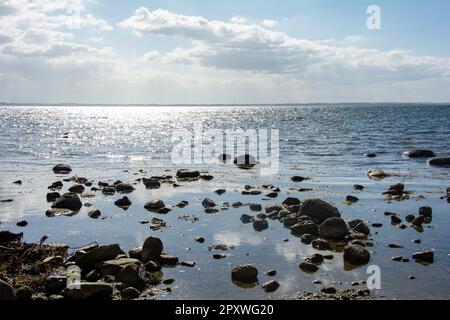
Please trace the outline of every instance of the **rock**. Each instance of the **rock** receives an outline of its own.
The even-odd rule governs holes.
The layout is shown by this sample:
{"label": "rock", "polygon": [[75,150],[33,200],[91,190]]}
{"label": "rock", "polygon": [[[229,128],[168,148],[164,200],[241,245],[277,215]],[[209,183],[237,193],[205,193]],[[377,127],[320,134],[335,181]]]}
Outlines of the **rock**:
{"label": "rock", "polygon": [[94,211],[90,211],[88,214],[89,217],[93,219],[97,219],[100,218],[101,214],[100,210],[92,210]]}
{"label": "rock", "polygon": [[74,283],[69,286],[63,291],[63,295],[66,299],[73,300],[91,300],[110,299],[113,292],[113,288],[111,285],[104,283],[94,283],[85,282],[81,283]]}
{"label": "rock", "polygon": [[132,287],[140,291],[144,290],[146,286],[146,283],[144,279],[140,274],[139,269],[137,266],[133,265],[128,265],[120,271],[120,272],[116,278],[116,280],[123,283],[128,287]]}
{"label": "rock", "polygon": [[369,153],[365,153],[364,156],[364,157],[369,158],[374,158],[378,156],[374,153],[367,152]]}
{"label": "rock", "polygon": [[56,192],[50,192],[52,193],[48,193],[46,197],[48,203],[49,202],[53,202],[61,197],[60,193]]}
{"label": "rock", "polygon": [[395,225],[397,225],[401,223],[402,223],[402,219],[400,218],[396,215],[392,215],[391,218],[391,223]]}
{"label": "rock", "polygon": [[21,228],[28,226],[28,222],[24,220],[22,221],[17,222],[16,226],[19,227],[23,227]]}
{"label": "rock", "polygon": [[278,214],[282,209],[283,211],[283,208],[281,206],[277,205],[270,205],[266,207],[265,210],[267,214],[276,213]]}
{"label": "rock", "polygon": [[327,288],[323,288],[321,291],[321,292],[326,294],[330,294],[332,295],[337,293],[337,290],[333,287],[325,287]]}
{"label": "rock", "polygon": [[196,179],[200,177],[200,175],[199,171],[194,171],[183,169],[177,171],[177,178],[182,179]]}
{"label": "rock", "polygon": [[256,158],[250,155],[242,155],[244,156],[239,156],[234,159],[234,164],[240,168],[243,169],[250,169],[252,168],[258,164]]}
{"label": "rock", "polygon": [[295,206],[299,206],[301,205],[301,201],[299,199],[291,197],[287,198],[283,203],[283,206],[286,207]]}
{"label": "rock", "polygon": [[413,215],[407,215],[405,218],[406,221],[410,223],[412,222],[417,218]]}
{"label": "rock", "polygon": [[431,166],[445,167],[449,167],[450,165],[450,157],[436,157],[428,160],[428,164]]}
{"label": "rock", "polygon": [[276,291],[280,286],[280,284],[276,281],[272,280],[263,284],[262,287],[265,291],[267,293],[271,293]]}
{"label": "rock", "polygon": [[418,226],[418,227],[422,226],[425,222],[426,218],[424,216],[420,216],[416,218],[410,223],[414,226]]}
{"label": "rock", "polygon": [[194,238],[195,241],[199,243],[203,243],[205,242],[205,238],[201,237],[202,236],[198,236]]}
{"label": "rock", "polygon": [[299,210],[299,214],[302,215],[308,216],[321,222],[325,221],[326,219],[334,217],[339,217],[341,216],[337,208],[326,202],[319,199],[310,199],[304,201],[301,205]]}
{"label": "rock", "polygon": [[113,187],[108,187],[110,186],[106,187],[102,189],[102,193],[106,196],[111,196],[115,194],[116,193],[116,189]]}
{"label": "rock", "polygon": [[216,190],[215,193],[219,195],[222,195],[226,193],[226,190],[224,189],[218,189],[220,190]]}
{"label": "rock", "polygon": [[305,259],[306,262],[311,263],[313,264],[318,265],[322,264],[324,260],[323,256],[320,254],[313,254]]}
{"label": "rock", "polygon": [[426,217],[427,218],[432,218],[432,208],[430,207],[421,207],[419,210],[419,215],[422,216]]}
{"label": "rock", "polygon": [[78,213],[77,211],[73,211],[68,209],[52,209],[46,211],[46,215],[47,217],[64,216],[69,217],[77,215]]}
{"label": "rock", "polygon": [[261,212],[262,210],[262,205],[258,204],[250,204],[249,207],[251,211],[256,212]]}
{"label": "rock", "polygon": [[82,207],[82,203],[80,199],[77,194],[73,193],[65,193],[65,194],[60,197],[60,198],[53,202],[52,207],[52,208],[57,209],[68,209],[74,211],[79,211]]}
{"label": "rock", "polygon": [[262,219],[256,218],[258,219],[254,219],[253,223],[253,227],[255,231],[260,232],[268,229],[269,227],[269,225],[267,221],[268,220]]}
{"label": "rock", "polygon": [[132,193],[135,189],[131,184],[125,183],[120,183],[116,185],[115,184],[115,188],[117,192],[122,193],[129,194],[127,193]]}
{"label": "rock", "polygon": [[351,203],[355,203],[359,201],[359,198],[350,195],[346,197],[346,202]]}
{"label": "rock", "polygon": [[58,189],[58,190],[62,189],[63,185],[63,182],[59,181],[55,181],[57,182],[51,183],[53,184],[49,186],[48,189],[50,190],[54,190]]}
{"label": "rock", "polygon": [[291,233],[295,236],[302,236],[306,234],[317,235],[318,235],[319,231],[319,228],[317,224],[312,221],[300,221],[302,222],[296,224],[291,227],[290,226]]}
{"label": "rock", "polygon": [[100,280],[102,276],[101,275],[97,270],[93,270],[87,274],[85,278],[86,281],[91,282],[96,282]]}
{"label": "rock", "polygon": [[81,194],[85,191],[85,187],[82,185],[81,185],[77,184],[79,185],[74,185],[69,188],[68,191],[72,193]]}
{"label": "rock", "polygon": [[[15,293],[18,301],[28,301],[32,299],[33,291],[33,290],[31,287],[27,286],[23,286],[16,290]],[[0,301],[2,300],[0,297]],[[1,297],[1,293],[0,295]]]}
{"label": "rock", "polygon": [[149,261],[157,261],[160,256],[161,256],[163,249],[163,245],[162,241],[158,238],[154,237],[148,237],[145,241],[143,245],[142,252],[142,260],[145,264]]}
{"label": "rock", "polygon": [[140,296],[140,292],[136,289],[132,287],[129,287],[121,291],[121,295],[122,299],[127,300],[131,300],[138,299]]}
{"label": "rock", "polygon": [[363,185],[355,184],[354,187],[355,190],[360,191],[364,190],[365,188]]}
{"label": "rock", "polygon": [[45,284],[45,293],[48,295],[58,294],[60,293],[66,288],[67,284],[68,278],[64,276],[50,276],[46,279]]}
{"label": "rock", "polygon": [[202,205],[205,209],[213,208],[216,207],[216,203],[212,200],[207,198],[203,200]]}
{"label": "rock", "polygon": [[392,261],[399,262],[403,261],[403,257],[401,256],[395,256],[397,257],[392,257]]}
{"label": "rock", "polygon": [[253,222],[254,221],[254,217],[251,216],[247,214],[243,214],[240,218],[240,221],[244,224],[248,224]]}
{"label": "rock", "polygon": [[228,163],[231,162],[232,158],[232,156],[228,154],[222,154],[218,156],[219,161],[224,163]]}
{"label": "rock", "polygon": [[307,244],[308,245],[312,243],[313,239],[312,235],[310,234],[305,234],[301,236],[301,241],[303,244]]}
{"label": "rock", "polygon": [[390,243],[389,242],[388,247],[394,249],[398,249],[403,248],[403,247],[395,243]]}
{"label": "rock", "polygon": [[158,260],[159,263],[164,266],[174,266],[178,265],[179,261],[178,257],[172,255],[166,254],[161,254]]}
{"label": "rock", "polygon": [[370,253],[361,246],[357,245],[349,245],[344,248],[344,253],[343,257],[345,262],[348,262],[354,265],[362,265],[367,264],[370,260]]}
{"label": "rock", "polygon": [[245,205],[241,202],[234,202],[232,205],[233,208],[240,208],[244,206]]}
{"label": "rock", "polygon": [[383,226],[383,224],[381,223],[372,223],[372,227],[377,228],[382,228]]}
{"label": "rock", "polygon": [[6,282],[0,279],[0,301],[12,301],[17,299],[15,298],[17,298],[13,287]]}
{"label": "rock", "polygon": [[75,257],[75,264],[82,268],[82,269],[87,268],[87,269],[91,268],[98,263],[104,261],[113,260],[119,255],[124,253],[118,244],[111,245],[105,246],[100,246],[88,251],[84,254]]}
{"label": "rock", "polygon": [[401,194],[403,193],[405,189],[405,185],[401,183],[399,183],[397,184],[391,185],[389,189],[385,194],[389,194],[394,195]]}
{"label": "rock", "polygon": [[218,253],[220,254],[213,254],[213,258],[216,260],[224,259],[228,257],[228,255],[223,253]]}
{"label": "rock", "polygon": [[72,170],[71,166],[66,164],[58,164],[53,168],[53,172],[56,174],[69,174]]}
{"label": "rock", "polygon": [[404,152],[403,154],[405,157],[412,158],[432,158],[437,156],[431,151],[430,150],[416,149],[417,150],[412,150]]}
{"label": "rock", "polygon": [[15,234],[8,231],[0,231],[0,243],[1,243],[20,242],[22,239],[24,234],[22,233]]}
{"label": "rock", "polygon": [[158,262],[154,261],[149,261],[144,265],[145,270],[151,273],[157,272],[161,270],[162,268],[160,264]]}
{"label": "rock", "polygon": [[273,192],[266,194],[266,197],[269,198],[273,199],[278,197],[278,193],[274,192]]}
{"label": "rock", "polygon": [[191,267],[191,268],[195,267],[196,263],[195,261],[183,261],[182,263],[181,261],[181,266],[187,267]]}
{"label": "rock", "polygon": [[290,179],[294,182],[302,182],[310,179],[308,179],[308,178],[300,176],[295,176]]}
{"label": "rock", "polygon": [[312,241],[312,247],[317,250],[324,251],[331,250],[330,244],[325,240],[321,239],[317,239]]}
{"label": "rock", "polygon": [[148,189],[152,190],[161,188],[161,182],[157,180],[153,179],[143,179],[144,186]]}
{"label": "rock", "polygon": [[361,220],[360,219],[356,219],[349,222],[348,221],[349,226],[352,230],[365,235],[369,235],[370,234],[370,230],[368,226]]}
{"label": "rock", "polygon": [[387,173],[381,169],[372,169],[368,171],[367,175],[372,179],[383,179],[383,178],[391,176],[391,175]]}
{"label": "rock", "polygon": [[110,275],[115,276],[120,273],[121,270],[130,265],[139,266],[142,264],[139,260],[131,258],[119,258],[121,259],[110,260],[102,262],[99,263],[95,265],[96,270],[97,270],[103,275]]}
{"label": "rock", "polygon": [[161,200],[152,200],[154,201],[147,202],[144,207],[146,209],[150,211],[156,212],[165,207],[165,205],[163,201]]}
{"label": "rock", "polygon": [[300,263],[299,267],[303,272],[310,273],[314,273],[318,271],[320,269],[317,266],[311,263],[305,262],[301,262],[303,263]]}
{"label": "rock", "polygon": [[233,268],[231,273],[233,281],[234,280],[243,283],[255,283],[259,280],[257,279],[258,275],[258,271],[254,265],[244,264],[245,265],[240,265]]}
{"label": "rock", "polygon": [[347,226],[344,220],[340,218],[335,217],[325,220],[319,227],[319,234],[321,237],[333,239],[343,239],[348,235],[348,231]]}
{"label": "rock", "polygon": [[271,271],[267,271],[266,274],[268,276],[272,277],[276,276],[277,272],[276,270],[269,270]]}
{"label": "rock", "polygon": [[206,181],[210,181],[214,179],[214,176],[206,174],[204,174],[200,176],[200,179]]}
{"label": "rock", "polygon": [[115,201],[115,205],[120,208],[129,208],[132,204],[132,203],[128,197],[126,196],[122,198]]}
{"label": "rock", "polygon": [[140,260],[142,260],[142,248],[140,247],[136,247],[138,248],[133,248],[129,250],[128,254],[130,258]]}
{"label": "rock", "polygon": [[412,257],[416,262],[431,263],[435,262],[434,261],[434,252],[432,251],[425,251],[421,252],[418,252],[413,254]]}
{"label": "rock", "polygon": [[18,185],[22,185],[22,180],[16,180],[18,181],[14,181],[13,184]]}

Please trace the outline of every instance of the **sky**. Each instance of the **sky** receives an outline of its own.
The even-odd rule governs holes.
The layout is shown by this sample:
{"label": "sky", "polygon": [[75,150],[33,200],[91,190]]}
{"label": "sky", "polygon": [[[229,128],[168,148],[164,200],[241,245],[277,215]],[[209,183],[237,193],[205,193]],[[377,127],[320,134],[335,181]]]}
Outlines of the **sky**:
{"label": "sky", "polygon": [[[450,0],[415,1],[411,0],[326,0],[286,0],[282,1],[230,0],[167,0],[163,1],[119,0],[0,0],[0,101],[22,103],[80,103],[231,104],[339,102],[450,102]],[[373,11],[368,13],[367,8],[374,5],[380,9],[379,29],[368,28],[367,20],[373,21]]]}

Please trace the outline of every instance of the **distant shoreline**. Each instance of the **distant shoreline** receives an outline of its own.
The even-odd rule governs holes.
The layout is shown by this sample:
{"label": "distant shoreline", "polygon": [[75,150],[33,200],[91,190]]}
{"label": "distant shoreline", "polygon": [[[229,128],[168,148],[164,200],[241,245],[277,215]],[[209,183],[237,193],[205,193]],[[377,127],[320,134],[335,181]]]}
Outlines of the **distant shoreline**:
{"label": "distant shoreline", "polygon": [[347,102],[325,103],[272,103],[250,104],[241,104],[237,103],[229,104],[116,104],[108,104],[104,103],[100,104],[88,103],[12,103],[0,102],[0,107],[12,106],[25,107],[250,107],[273,106],[339,106],[337,105],[346,106],[391,106],[395,105],[400,106],[450,106],[450,102],[379,102],[381,103],[373,102]]}

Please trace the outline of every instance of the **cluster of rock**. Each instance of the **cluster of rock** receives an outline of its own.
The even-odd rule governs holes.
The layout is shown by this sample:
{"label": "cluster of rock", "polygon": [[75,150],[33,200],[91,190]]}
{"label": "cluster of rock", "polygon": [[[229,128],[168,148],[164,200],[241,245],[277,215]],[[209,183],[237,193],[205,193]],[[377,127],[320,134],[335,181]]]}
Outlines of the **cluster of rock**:
{"label": "cluster of rock", "polygon": [[[120,299],[137,299],[143,295],[153,295],[152,288],[161,283],[170,283],[174,281],[163,281],[162,268],[179,265],[179,261],[177,257],[164,253],[163,244],[159,238],[149,237],[145,241],[142,247],[130,250],[128,256],[117,244],[101,246],[95,243],[84,247],[76,251],[74,255],[66,259],[62,257],[51,257],[54,259],[58,258],[58,262],[52,261],[63,267],[60,272],[56,272],[45,280],[44,292],[39,297],[40,299],[59,300]],[[20,294],[5,282],[0,281],[0,300],[14,299]],[[183,266],[192,266],[196,263],[185,262]]]}

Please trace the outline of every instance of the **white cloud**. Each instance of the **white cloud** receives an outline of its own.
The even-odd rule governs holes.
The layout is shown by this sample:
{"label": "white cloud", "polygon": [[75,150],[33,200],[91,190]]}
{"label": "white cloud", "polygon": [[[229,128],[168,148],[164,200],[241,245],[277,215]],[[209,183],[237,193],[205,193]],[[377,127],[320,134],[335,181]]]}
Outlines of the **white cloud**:
{"label": "white cloud", "polygon": [[265,27],[271,29],[277,27],[279,23],[278,22],[278,21],[268,19],[264,19],[266,20],[261,21],[261,24]]}
{"label": "white cloud", "polygon": [[159,9],[154,11],[141,7],[132,16],[118,24],[121,28],[131,29],[136,35],[179,36],[192,40],[192,48],[177,48],[166,55],[166,61],[190,64],[226,70],[236,70],[277,75],[283,74],[296,75],[304,79],[336,82],[342,82],[405,81],[413,79],[423,79],[449,77],[450,63],[449,58],[417,57],[407,51],[401,50],[382,51],[373,49],[357,48],[349,45],[361,39],[357,36],[352,36],[345,39],[346,46],[338,46],[327,43],[291,37],[284,33],[271,30],[261,25],[213,20],[197,16],[186,16]]}

